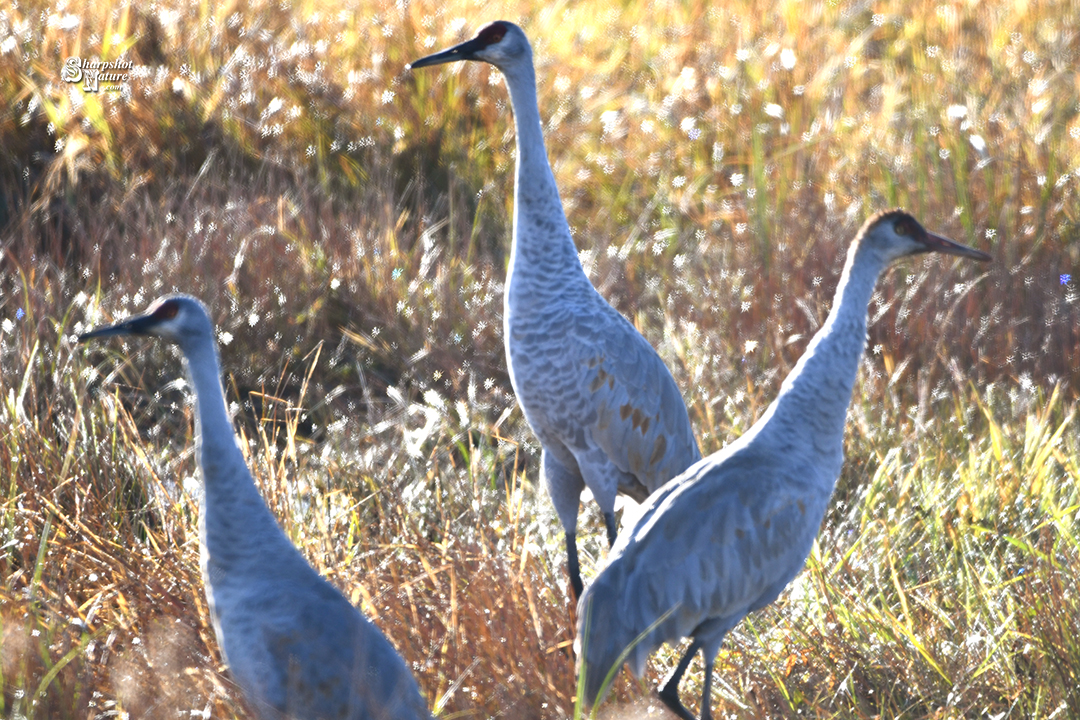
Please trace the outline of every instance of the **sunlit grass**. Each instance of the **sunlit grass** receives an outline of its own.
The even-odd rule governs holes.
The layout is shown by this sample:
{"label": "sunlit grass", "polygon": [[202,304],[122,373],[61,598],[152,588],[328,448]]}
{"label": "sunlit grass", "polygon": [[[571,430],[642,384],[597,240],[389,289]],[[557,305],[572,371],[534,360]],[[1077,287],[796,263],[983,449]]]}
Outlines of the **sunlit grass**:
{"label": "sunlit grass", "polygon": [[[1077,578],[1080,342],[1077,152],[1080,142],[1074,48],[1078,19],[1069,3],[909,6],[806,2],[520,4],[279,2],[116,4],[32,0],[0,10],[0,410],[2,715],[47,718],[128,713],[132,717],[245,716],[213,643],[197,568],[196,489],[189,402],[176,353],[134,339],[74,350],[71,336],[178,289],[201,297],[217,322],[228,395],[256,479],[290,538],[392,638],[442,717],[566,718],[575,715],[571,615],[557,519],[536,481],[538,448],[514,403],[502,358],[501,307],[511,210],[514,130],[499,73],[478,63],[409,74],[406,62],[460,40],[497,16],[519,22],[533,40],[548,150],[581,255],[592,281],[657,347],[683,389],[704,450],[716,450],[751,426],[826,315],[848,240],[869,213],[902,203],[930,228],[993,253],[989,267],[932,258],[901,264],[882,280],[871,306],[870,340],[848,426],[845,471],[817,548],[789,594],[733,631],[716,664],[719,717],[1065,717],[1080,715]],[[120,92],[85,93],[59,79],[65,58],[131,59],[133,80]],[[621,674],[599,716],[650,712],[649,692],[678,656],[679,648],[659,651],[642,685]],[[603,562],[602,532],[582,540],[586,576]],[[683,693],[690,698],[701,673],[692,665]],[[589,502],[582,527],[599,528]]]}

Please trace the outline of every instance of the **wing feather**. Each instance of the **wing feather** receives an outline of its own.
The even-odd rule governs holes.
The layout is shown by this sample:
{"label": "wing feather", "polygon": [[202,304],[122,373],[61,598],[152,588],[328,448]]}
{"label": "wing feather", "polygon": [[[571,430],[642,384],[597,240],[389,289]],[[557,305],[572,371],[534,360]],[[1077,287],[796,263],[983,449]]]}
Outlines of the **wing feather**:
{"label": "wing feather", "polygon": [[591,440],[621,472],[634,477],[650,493],[701,458],[683,398],[670,371],[647,340],[623,317],[604,303],[610,313],[578,314],[566,346],[581,374],[579,384],[585,406],[591,409],[595,420],[589,424],[588,433]]}
{"label": "wing feather", "polygon": [[[257,677],[248,678],[251,687],[258,688],[259,697],[255,702],[287,717],[298,716],[355,720],[429,720],[430,716],[412,674],[382,632],[356,610],[336,589],[321,579],[307,588],[317,599],[317,603],[296,603],[295,598],[285,594],[278,598],[278,622],[262,624],[258,637],[268,661]],[[353,643],[341,643],[342,637],[352,637]],[[264,602],[274,603],[272,598],[264,598]]]}
{"label": "wing feather", "polygon": [[604,569],[582,597],[578,616],[591,611],[592,622],[584,642],[587,686],[593,699],[600,688],[589,680],[595,668],[609,667],[621,651],[655,624],[630,657],[631,667],[642,668],[647,657],[662,644],[692,635],[706,623],[720,630],[720,636],[750,611],[771,602],[802,567],[821,522],[829,496],[791,476],[790,463],[747,450],[702,461],[652,495],[635,527],[621,534]]}

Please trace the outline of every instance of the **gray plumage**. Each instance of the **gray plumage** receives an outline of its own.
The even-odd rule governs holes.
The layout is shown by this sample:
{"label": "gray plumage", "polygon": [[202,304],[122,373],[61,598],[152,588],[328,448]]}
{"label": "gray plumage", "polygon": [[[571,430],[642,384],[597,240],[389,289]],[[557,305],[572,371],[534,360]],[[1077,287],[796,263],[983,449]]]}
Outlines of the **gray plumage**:
{"label": "gray plumage", "polygon": [[710,718],[709,696],[713,663],[724,635],[749,613],[771,603],[802,568],[819,529],[843,461],[843,431],[859,362],[866,343],[867,308],[879,274],[890,262],[902,256],[933,251],[987,260],[989,256],[925,231],[914,218],[900,210],[878,214],[866,222],[850,248],[829,317],[785,381],[777,398],[746,434],[722,450],[696,464],[652,495],[638,523],[620,535],[605,567],[579,600],[577,641],[579,671],[586,672],[586,699],[596,703],[602,684],[621,652],[654,623],[659,623],[630,652],[627,661],[639,677],[650,654],[663,643],[693,637],[693,644],[661,689],[660,698],[682,718],[693,719],[678,698],[678,684],[693,655],[700,649],[706,662],[701,718]]}
{"label": "gray plumage", "polygon": [[318,575],[284,534],[258,492],[238,444],[225,405],[212,323],[201,301],[183,294],[159,298],[145,313],[80,336],[79,341],[115,335],[155,335],[177,344],[183,353],[196,398],[196,450],[205,490],[200,521],[200,561],[211,616],[220,648],[238,685],[259,718],[310,720],[418,720],[431,718],[410,670],[384,636],[335,587]]}
{"label": "gray plumage", "polygon": [[582,591],[576,548],[576,526],[581,492],[588,486],[603,512],[610,542],[616,538],[614,507],[617,492],[640,500],[701,458],[685,405],[672,376],[650,343],[593,288],[579,261],[546,152],[537,101],[532,51],[524,32],[511,22],[497,21],[482,28],[473,40],[413,62],[413,68],[461,60],[481,60],[495,65],[506,79],[515,118],[517,145],[513,238],[504,299],[504,340],[511,381],[524,415],[543,446],[542,475],[566,534],[571,580],[576,598]]}

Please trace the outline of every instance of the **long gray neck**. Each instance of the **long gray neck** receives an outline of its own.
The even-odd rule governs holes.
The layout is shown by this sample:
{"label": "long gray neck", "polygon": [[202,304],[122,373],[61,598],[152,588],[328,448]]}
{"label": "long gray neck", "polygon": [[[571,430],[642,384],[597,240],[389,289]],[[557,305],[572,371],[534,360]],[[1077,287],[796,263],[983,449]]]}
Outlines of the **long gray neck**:
{"label": "long gray neck", "polygon": [[519,273],[517,281],[524,281],[536,291],[556,283],[566,292],[568,283],[590,285],[582,270],[547,156],[537,101],[535,72],[530,54],[511,65],[501,68],[509,91],[516,128],[516,176],[510,273]]}
{"label": "long gray neck", "polygon": [[196,446],[205,492],[205,498],[200,520],[200,530],[211,565],[232,566],[243,563],[243,558],[252,556],[252,548],[285,539],[255,485],[237,441],[225,404],[217,355],[213,340],[202,339],[181,345],[196,398]]}
{"label": "long gray neck", "polygon": [[[860,361],[865,348],[868,306],[879,274],[888,260],[864,242],[851,247],[828,318],[783,384],[779,395],[760,422],[765,433],[764,422],[771,419],[769,427],[779,434],[774,436],[776,447],[789,447],[794,451],[804,450],[814,455],[825,471],[822,476],[834,481],[840,469],[845,422]],[[806,439],[802,448],[792,446],[795,437]]]}

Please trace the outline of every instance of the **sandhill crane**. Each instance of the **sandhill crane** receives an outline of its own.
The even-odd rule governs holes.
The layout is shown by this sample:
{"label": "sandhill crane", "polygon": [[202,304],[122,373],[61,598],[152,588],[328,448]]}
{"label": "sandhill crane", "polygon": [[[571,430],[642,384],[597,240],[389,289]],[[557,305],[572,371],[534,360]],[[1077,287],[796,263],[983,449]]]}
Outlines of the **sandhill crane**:
{"label": "sandhill crane", "polygon": [[895,210],[877,214],[865,223],[849,250],[830,315],[784,382],[777,398],[747,433],[719,452],[702,460],[652,495],[635,526],[624,530],[609,555],[608,563],[579,600],[577,641],[579,672],[585,670],[586,698],[592,704],[621,652],[657,623],[627,655],[632,671],[639,676],[649,655],[662,644],[690,636],[694,641],[659,692],[660,697],[681,719],[694,720],[679,700],[678,683],[695,653],[701,649],[705,664],[701,719],[711,718],[709,695],[714,660],[724,635],[746,615],[771,603],[803,567],[821,523],[843,460],[843,431],[858,367],[866,343],[867,309],[879,274],[892,260],[917,253],[938,252],[989,261],[989,255],[928,232],[906,212]]}
{"label": "sandhill crane", "polygon": [[258,492],[238,444],[225,405],[213,326],[205,307],[194,297],[173,294],[156,300],[145,313],[79,336],[80,341],[116,335],[152,335],[171,341],[181,349],[196,397],[196,448],[204,484],[204,499],[200,521],[200,562],[211,615],[219,645],[237,683],[260,718],[320,720],[431,720],[412,673],[382,633],[311,567],[285,535]]}
{"label": "sandhill crane", "polygon": [[539,113],[531,45],[522,30],[511,22],[497,21],[482,28],[474,39],[411,63],[411,69],[462,60],[486,61],[501,70],[508,86],[516,127],[517,151],[512,245],[504,298],[504,341],[511,382],[524,415],[542,445],[541,473],[566,534],[569,573],[575,599],[582,591],[576,543],[576,529],[581,492],[588,487],[602,510],[610,544],[616,539],[615,498],[621,492],[639,501],[701,458],[684,402],[668,368],[641,334],[595,290],[581,266],[546,153]]}

